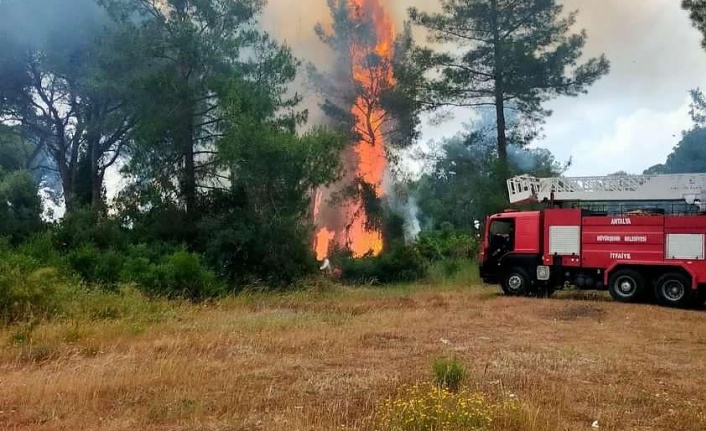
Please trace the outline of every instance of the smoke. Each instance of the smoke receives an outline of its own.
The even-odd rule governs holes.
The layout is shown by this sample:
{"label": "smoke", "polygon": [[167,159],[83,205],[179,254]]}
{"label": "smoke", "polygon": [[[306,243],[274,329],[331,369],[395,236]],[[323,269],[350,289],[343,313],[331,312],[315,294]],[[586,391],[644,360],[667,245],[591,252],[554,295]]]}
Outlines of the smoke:
{"label": "smoke", "polygon": [[3,46],[11,44],[38,49],[55,48],[60,47],[68,50],[85,45],[91,41],[91,36],[97,34],[108,17],[106,12],[92,0],[7,0],[0,3],[0,35],[4,40],[0,41]]}
{"label": "smoke", "polygon": [[410,196],[404,208],[403,216],[404,218],[405,240],[409,242],[416,240],[417,236],[421,232],[421,228],[419,220],[419,215],[420,211],[417,204],[417,200],[415,196]]}
{"label": "smoke", "polygon": [[[7,91],[12,94],[23,79],[22,75],[26,69],[24,53],[28,51],[39,51],[56,62],[70,66],[76,54],[88,48],[108,20],[108,14],[92,0],[6,0],[0,2],[0,73],[7,79],[0,86],[0,91]],[[31,161],[29,167],[39,187],[39,194],[43,204],[45,220],[54,220],[61,217],[64,210],[61,196],[62,188],[53,159],[45,152],[41,152]]]}
{"label": "smoke", "polygon": [[528,150],[520,148],[514,145],[510,145],[508,148],[508,160],[511,165],[515,166],[519,170],[528,172],[534,170],[537,165],[537,160]]}
{"label": "smoke", "polygon": [[402,218],[403,222],[404,235],[404,239],[406,243],[414,242],[421,231],[420,216],[421,211],[418,205],[418,200],[415,194],[403,189],[400,185],[392,187],[387,191],[386,202],[390,211]]}

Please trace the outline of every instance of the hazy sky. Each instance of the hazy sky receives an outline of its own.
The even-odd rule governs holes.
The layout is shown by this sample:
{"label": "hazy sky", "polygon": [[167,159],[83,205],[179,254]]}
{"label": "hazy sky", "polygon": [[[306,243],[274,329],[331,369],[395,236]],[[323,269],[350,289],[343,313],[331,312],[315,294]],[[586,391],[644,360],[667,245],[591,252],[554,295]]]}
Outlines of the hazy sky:
{"label": "hazy sky", "polygon": [[[611,62],[611,73],[589,89],[589,93],[578,97],[557,99],[546,105],[555,112],[548,120],[545,130],[546,138],[536,144],[550,149],[561,162],[573,157],[570,175],[602,175],[621,170],[638,174],[651,165],[663,162],[679,139],[681,131],[689,127],[688,104],[688,90],[699,86],[706,87],[706,52],[700,46],[701,36],[691,25],[686,12],[681,9],[677,0],[564,0],[567,10],[579,9],[577,27],[586,29],[588,36],[586,55],[606,54]],[[270,0],[262,22],[277,36],[287,39],[299,55],[311,60],[326,61],[325,53],[313,35],[312,28],[315,23],[327,19],[326,0]],[[435,126],[425,123],[423,127],[423,140],[437,139],[457,133],[467,114],[459,111],[455,120]],[[385,1],[400,23],[406,7],[413,4],[423,9],[437,3],[427,0],[380,0]]]}

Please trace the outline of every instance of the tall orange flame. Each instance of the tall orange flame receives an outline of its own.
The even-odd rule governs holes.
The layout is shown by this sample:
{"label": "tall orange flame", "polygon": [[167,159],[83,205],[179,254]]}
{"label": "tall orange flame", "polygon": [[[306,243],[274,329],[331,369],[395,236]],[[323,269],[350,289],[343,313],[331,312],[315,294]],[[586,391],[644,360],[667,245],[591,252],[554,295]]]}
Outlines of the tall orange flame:
{"label": "tall orange flame", "polygon": [[[374,43],[356,43],[356,39],[352,38],[350,49],[352,64],[352,76],[358,88],[358,98],[350,109],[355,119],[355,130],[360,137],[353,147],[356,161],[354,169],[356,178],[372,186],[377,196],[381,197],[385,194],[382,185],[387,166],[387,160],[383,130],[387,115],[381,104],[382,92],[389,88],[394,82],[391,60],[393,55],[394,29],[391,18],[379,2],[383,0],[349,0],[350,18],[361,29],[369,25],[374,33]],[[383,240],[381,231],[368,231],[365,227],[367,216],[361,200],[348,204],[343,215],[346,220],[345,225],[338,224],[338,229],[332,230],[322,226],[316,234],[315,247],[319,261],[327,256],[332,241],[351,250],[355,257],[361,257],[370,253],[377,256],[383,249]],[[316,217],[321,213],[321,196],[318,192],[314,209]]]}

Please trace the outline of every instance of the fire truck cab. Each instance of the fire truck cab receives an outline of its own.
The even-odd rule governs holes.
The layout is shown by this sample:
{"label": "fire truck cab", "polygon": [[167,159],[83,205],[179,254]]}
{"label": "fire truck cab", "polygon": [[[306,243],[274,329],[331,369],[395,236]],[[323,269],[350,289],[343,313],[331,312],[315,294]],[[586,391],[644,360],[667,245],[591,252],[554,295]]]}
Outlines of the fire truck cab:
{"label": "fire truck cab", "polygon": [[[514,204],[543,204],[544,208],[524,211],[511,210],[487,217],[479,257],[480,274],[485,283],[500,284],[505,295],[520,296],[549,295],[556,290],[571,286],[581,289],[608,290],[613,299],[624,302],[637,302],[653,298],[665,306],[684,308],[703,301],[706,284],[706,217],[703,197],[706,192],[706,174],[683,175],[619,176],[580,178],[552,178],[540,179],[527,176],[516,177],[508,181],[509,200]],[[586,202],[594,202],[594,208],[585,207]]]}

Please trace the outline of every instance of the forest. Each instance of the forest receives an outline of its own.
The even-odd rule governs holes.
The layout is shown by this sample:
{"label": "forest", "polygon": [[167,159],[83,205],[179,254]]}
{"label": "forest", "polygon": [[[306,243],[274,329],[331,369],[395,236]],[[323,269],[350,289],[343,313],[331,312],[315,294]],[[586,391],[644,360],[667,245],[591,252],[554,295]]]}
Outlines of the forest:
{"label": "forest", "polygon": [[[98,291],[116,295],[133,288],[145,296],[199,301],[253,289],[269,291],[296,289],[327,275],[352,284],[402,283],[472,271],[484,216],[507,208],[505,180],[515,174],[562,175],[571,163],[536,145],[551,114],[546,103],[560,97],[579,98],[611,71],[608,57],[583,54],[589,34],[575,27],[578,11],[566,10],[558,0],[440,0],[440,11],[409,8],[404,26],[396,29],[380,0],[328,0],[330,20],[310,29],[335,60],[330,68],[304,61],[288,45],[265,32],[259,21],[265,3],[260,0],[0,0],[0,317],[5,323],[62,315],[72,300]],[[693,127],[675,139],[674,150],[663,164],[645,168],[645,173],[706,172],[706,97],[696,88],[691,92]],[[476,112],[463,129],[420,156],[425,169],[411,173],[408,160],[420,143],[420,118],[466,107]],[[697,29],[706,31],[702,0],[683,1]]]}

